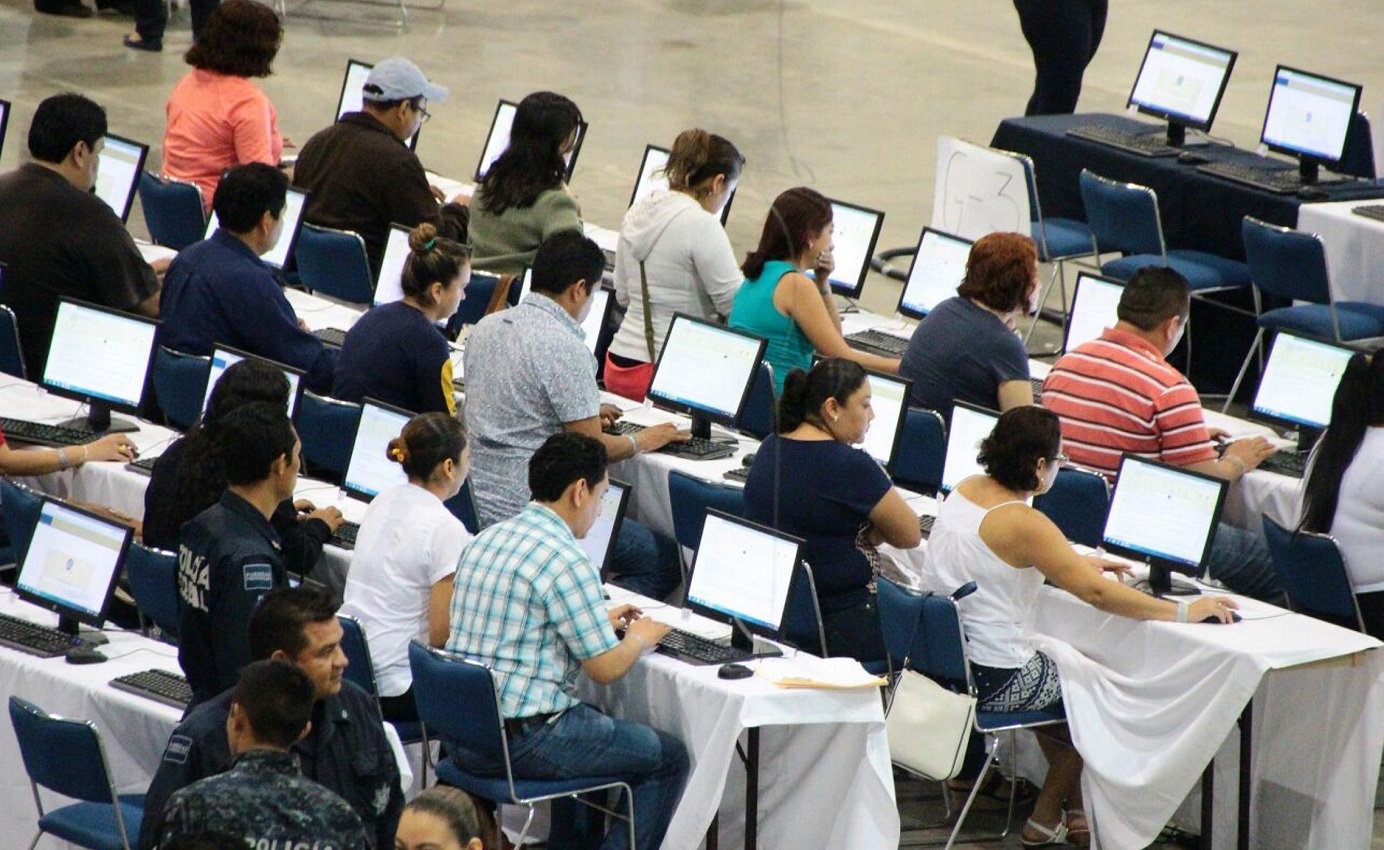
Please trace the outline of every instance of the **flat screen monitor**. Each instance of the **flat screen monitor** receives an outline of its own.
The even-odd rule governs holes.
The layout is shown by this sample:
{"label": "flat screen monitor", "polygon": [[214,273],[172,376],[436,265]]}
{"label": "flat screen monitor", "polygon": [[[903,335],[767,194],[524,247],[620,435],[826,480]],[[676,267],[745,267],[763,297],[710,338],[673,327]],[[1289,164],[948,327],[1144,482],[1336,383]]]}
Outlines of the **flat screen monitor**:
{"label": "flat screen monitor", "polygon": [[594,355],[599,341],[600,335],[609,316],[613,300],[613,290],[599,285],[591,294],[592,303],[589,310],[581,325],[584,335],[584,340],[588,349]]}
{"label": "flat screen monitor", "polygon": [[962,402],[956,402],[953,411],[947,435],[947,443],[940,490],[944,493],[949,493],[963,480],[973,475],[985,473],[977,459],[980,443],[991,434],[1000,416],[997,412]]}
{"label": "flat screen monitor", "polygon": [[1356,352],[1345,347],[1284,332],[1276,335],[1251,407],[1251,416],[1300,429],[1300,448],[1309,448],[1316,438],[1330,423],[1334,396],[1338,385],[1349,361]]}
{"label": "flat screen monitor", "polygon": [[158,321],[63,297],[59,302],[42,383],[49,391],[88,403],[88,415],[64,424],[104,432],[136,431],[139,427],[132,422],[110,418],[112,409],[135,414],[141,402],[146,379],[154,356]]}
{"label": "flat screen monitor", "polygon": [[108,134],[105,138],[105,144],[100,154],[94,193],[109,206],[122,221],[127,220],[149,149],[147,145],[117,136]]}
{"label": "flat screen monitor", "polygon": [[964,276],[973,241],[925,226],[920,237],[905,285],[900,296],[898,311],[909,318],[920,320],[945,299],[955,296]]}
{"label": "flat screen monitor", "polygon": [[523,302],[528,296],[532,289],[532,277],[533,271],[532,266],[526,266],[523,276],[518,298],[516,305]]}
{"label": "flat screen monitor", "polygon": [[1161,118],[1168,122],[1167,136],[1169,145],[1181,146],[1185,140],[1185,128],[1208,131],[1213,122],[1238,54],[1229,50],[1156,30],[1152,35],[1128,102],[1143,113]]}
{"label": "flat screen monitor", "polygon": [[1100,337],[1106,329],[1113,327],[1117,321],[1117,307],[1124,288],[1122,282],[1082,271],[1078,274],[1071,308],[1065,330],[1063,351],[1068,352],[1085,343]]}
{"label": "flat screen monitor", "polygon": [[631,489],[629,484],[610,478],[602,500],[600,515],[584,537],[578,543],[594,565],[599,569],[603,582],[609,578],[611,557],[615,547],[611,544],[616,540],[626,511]]}
{"label": "flat screen monitor", "polygon": [[[482,180],[492,164],[502,155],[509,145],[511,131],[518,104],[501,98],[497,104],[491,127],[474,177],[478,182]],[[575,166],[588,126],[586,122],[579,122],[574,146],[564,157],[566,168],[565,179],[570,182]]]}
{"label": "flat screen monitor", "polygon": [[9,101],[0,99],[0,156],[3,152],[5,139],[11,105]]}
{"label": "flat screen monitor", "polygon": [[389,442],[400,435],[404,427],[414,414],[367,397],[362,404],[361,413],[343,482],[343,488],[348,496],[368,502],[386,489],[407,483],[407,476],[401,465],[388,458],[386,452]]}
{"label": "flat screen monitor", "polygon": [[[670,155],[670,150],[649,143],[645,149],[637,181],[631,196],[629,206],[633,207],[635,203],[656,191],[669,189],[669,183],[665,171]],[[727,198],[719,214],[722,225],[727,222],[734,195],[733,191]]]}
{"label": "flat screen monitor", "polygon": [[1359,107],[1362,86],[1279,65],[1276,69],[1260,140],[1271,150],[1299,158],[1302,183],[1316,182],[1319,163],[1337,164],[1343,155],[1351,122]]}
{"label": "flat screen monitor", "polygon": [[751,334],[704,321],[681,313],[675,313],[652,376],[648,397],[657,405],[691,415],[693,436],[709,439],[711,422],[730,426],[739,418],[747,399],[766,346],[765,340]]}
{"label": "flat screen monitor", "polygon": [[[1149,564],[1150,569],[1149,586],[1157,596],[1174,592],[1170,572],[1175,571],[1190,575],[1200,575],[1211,544],[1227,490],[1227,481],[1208,475],[1125,453],[1122,457],[1103,534],[1103,546],[1111,552]],[[1182,592],[1198,592],[1188,585]]]}
{"label": "flat screen monitor", "polygon": [[377,277],[373,301],[374,306],[402,300],[404,296],[401,280],[403,269],[410,252],[409,245],[410,229],[400,224],[391,224],[379,273]]}
{"label": "flat screen monitor", "polygon": [[[271,249],[260,256],[260,260],[275,270],[282,270],[290,257],[300,229],[302,213],[307,199],[307,194],[301,190],[290,187],[287,191],[282,230],[277,244]],[[207,223],[204,238],[210,238],[219,227],[219,218],[213,210]]]}
{"label": "flat screen monitor", "polygon": [[732,645],[748,650],[752,648],[752,640],[734,625],[737,621],[749,631],[771,639],[779,636],[794,583],[798,578],[801,540],[778,531],[714,510],[707,510],[701,540],[688,579],[686,605],[691,611],[711,619],[732,624]]}
{"label": "flat screen monitor", "polygon": [[869,425],[865,438],[860,447],[883,466],[890,467],[894,459],[907,411],[912,382],[898,377],[868,372],[871,391],[871,404],[875,417]]}
{"label": "flat screen monitor", "polygon": [[858,298],[862,292],[884,217],[883,212],[831,199],[833,222],[833,250],[834,268],[830,276],[830,285],[833,291],[849,299]]}
{"label": "flat screen monitor", "polygon": [[[347,62],[337,106],[336,115],[337,120],[347,113],[363,111],[363,88],[374,65],[352,59]],[[421,128],[406,142],[411,151],[416,149]]]}
{"label": "flat screen monitor", "polygon": [[81,623],[100,629],[104,624],[109,603],[132,538],[132,528],[101,516],[44,496],[40,506],[38,522],[21,561],[15,589],[21,599],[58,614],[60,630],[75,636]]}
{"label": "flat screen monitor", "polygon": [[213,351],[202,407],[205,413],[213,390],[227,368],[236,363],[246,359],[258,360],[283,372],[289,383],[289,394],[287,415],[291,418],[294,414],[301,393],[302,381],[305,371],[300,369],[250,354],[246,352],[223,345],[216,345]]}

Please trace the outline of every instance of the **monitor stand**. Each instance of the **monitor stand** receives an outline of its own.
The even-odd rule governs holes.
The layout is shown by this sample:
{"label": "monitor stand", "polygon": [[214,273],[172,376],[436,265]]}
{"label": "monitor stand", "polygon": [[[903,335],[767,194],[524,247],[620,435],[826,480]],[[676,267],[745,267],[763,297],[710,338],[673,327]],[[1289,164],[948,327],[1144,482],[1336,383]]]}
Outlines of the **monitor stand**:
{"label": "monitor stand", "polygon": [[1169,120],[1166,133],[1166,141],[1168,146],[1179,148],[1185,146],[1186,136],[1186,126],[1175,121]]}
{"label": "monitor stand", "polygon": [[88,406],[88,412],[86,416],[81,416],[59,423],[58,427],[80,430],[88,430],[100,434],[137,432],[141,429],[136,423],[124,419],[112,418],[109,406],[98,402],[90,402]]}
{"label": "monitor stand", "polygon": [[72,636],[81,638],[84,644],[91,646],[103,645],[109,643],[109,639],[100,629],[83,629],[75,618],[60,615],[57,627],[59,631]]}
{"label": "monitor stand", "polygon": [[1317,160],[1311,157],[1304,156],[1299,158],[1299,178],[1302,185],[1309,186],[1317,184],[1319,180],[1319,164]]}
{"label": "monitor stand", "polygon": [[765,640],[756,638],[739,618],[732,618],[732,627],[730,644],[732,648],[739,649],[759,657],[781,657],[783,653],[779,647]]}
{"label": "monitor stand", "polygon": [[1160,598],[1180,596],[1201,596],[1201,591],[1192,583],[1173,578],[1169,567],[1149,564],[1148,584],[1151,595]]}

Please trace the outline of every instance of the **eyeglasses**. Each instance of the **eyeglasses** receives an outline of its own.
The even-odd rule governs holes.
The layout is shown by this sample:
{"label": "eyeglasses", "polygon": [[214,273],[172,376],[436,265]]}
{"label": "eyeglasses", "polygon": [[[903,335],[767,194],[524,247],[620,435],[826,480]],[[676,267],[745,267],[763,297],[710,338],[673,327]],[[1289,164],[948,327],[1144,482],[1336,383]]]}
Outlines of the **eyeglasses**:
{"label": "eyeglasses", "polygon": [[420,114],[421,118],[420,123],[427,123],[432,116],[425,106],[421,104],[417,104],[412,106],[416,112]]}
{"label": "eyeglasses", "polygon": [[1058,466],[1063,466],[1070,462],[1070,458],[1067,454],[1059,453],[1058,454],[1048,459]]}

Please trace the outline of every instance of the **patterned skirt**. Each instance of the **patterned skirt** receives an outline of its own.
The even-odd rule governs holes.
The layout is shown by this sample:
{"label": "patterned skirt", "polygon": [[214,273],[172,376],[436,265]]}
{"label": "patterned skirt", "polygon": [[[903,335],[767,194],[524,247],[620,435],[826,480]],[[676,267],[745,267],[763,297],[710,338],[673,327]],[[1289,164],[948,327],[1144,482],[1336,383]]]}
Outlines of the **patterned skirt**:
{"label": "patterned skirt", "polygon": [[1041,652],[1035,652],[1032,658],[1021,668],[995,668],[972,664],[971,668],[978,694],[978,709],[982,711],[1008,713],[1035,711],[1049,711],[1063,713],[1061,686],[1056,665],[1052,659]]}

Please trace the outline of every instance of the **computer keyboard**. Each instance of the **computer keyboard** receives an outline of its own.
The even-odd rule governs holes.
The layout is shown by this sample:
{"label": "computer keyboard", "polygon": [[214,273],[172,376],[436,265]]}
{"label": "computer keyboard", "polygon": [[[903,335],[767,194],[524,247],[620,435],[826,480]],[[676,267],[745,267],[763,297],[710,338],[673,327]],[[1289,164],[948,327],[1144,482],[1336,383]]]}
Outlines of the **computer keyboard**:
{"label": "computer keyboard", "polygon": [[347,331],[336,328],[323,328],[312,332],[323,344],[339,348],[343,346]]}
{"label": "computer keyboard", "polygon": [[1298,170],[1283,168],[1266,168],[1239,162],[1212,162],[1197,166],[1198,171],[1253,187],[1268,192],[1280,194],[1295,192],[1303,186]]}
{"label": "computer keyboard", "polygon": [[7,417],[0,417],[0,429],[4,434],[6,439],[13,442],[48,446],[74,446],[89,442],[101,436],[99,433],[86,429],[54,425]]}
{"label": "computer keyboard", "polygon": [[1041,403],[1044,380],[1039,378],[1030,378],[1032,393],[1035,403]]}
{"label": "computer keyboard", "polygon": [[875,329],[869,329],[850,334],[845,336],[845,340],[851,347],[891,357],[901,357],[907,346],[909,339]]}
{"label": "computer keyboard", "polygon": [[1353,207],[1351,211],[1355,214],[1379,221],[1384,221],[1384,204],[1367,204]]}
{"label": "computer keyboard", "polygon": [[612,250],[602,249],[605,260],[605,267],[606,271],[614,272],[616,252]]}
{"label": "computer keyboard", "polygon": [[1073,127],[1066,131],[1066,135],[1120,149],[1138,155],[1152,157],[1170,157],[1179,155],[1183,149],[1168,145],[1164,134],[1160,132],[1136,131],[1098,124]]}
{"label": "computer keyboard", "polygon": [[126,465],[128,468],[146,475],[152,475],[153,470],[155,465],[158,460],[158,456],[151,456],[149,457],[143,457],[131,462]]}
{"label": "computer keyboard", "polygon": [[[691,460],[713,460],[728,457],[735,453],[736,443],[693,437],[686,441],[670,443],[659,449],[660,453]],[[620,436],[628,436],[635,435],[644,430],[645,426],[621,420],[603,428],[605,433]]]}
{"label": "computer keyboard", "polygon": [[0,614],[0,644],[35,656],[47,658],[65,654],[69,650],[84,643],[80,639],[57,629],[33,623],[10,615]]}
{"label": "computer keyboard", "polygon": [[109,683],[113,688],[133,694],[176,708],[186,708],[192,697],[191,689],[184,677],[174,673],[158,669],[151,669],[115,678]]}
{"label": "computer keyboard", "polygon": [[746,482],[750,473],[750,467],[741,466],[728,470],[722,474],[724,478],[742,483]]}
{"label": "computer keyboard", "polygon": [[724,644],[681,630],[673,629],[660,642],[657,648],[659,652],[689,663],[707,665],[744,661],[752,657],[753,653]]}
{"label": "computer keyboard", "polygon": [[354,549],[360,527],[358,523],[348,521],[344,521],[333,534],[330,542],[338,547],[346,549]]}
{"label": "computer keyboard", "polygon": [[1261,462],[1258,468],[1299,479],[1304,478],[1308,454],[1291,451],[1280,451]]}
{"label": "computer keyboard", "polygon": [[925,539],[929,537],[933,529],[936,517],[931,515],[922,515],[918,517],[920,533]]}

